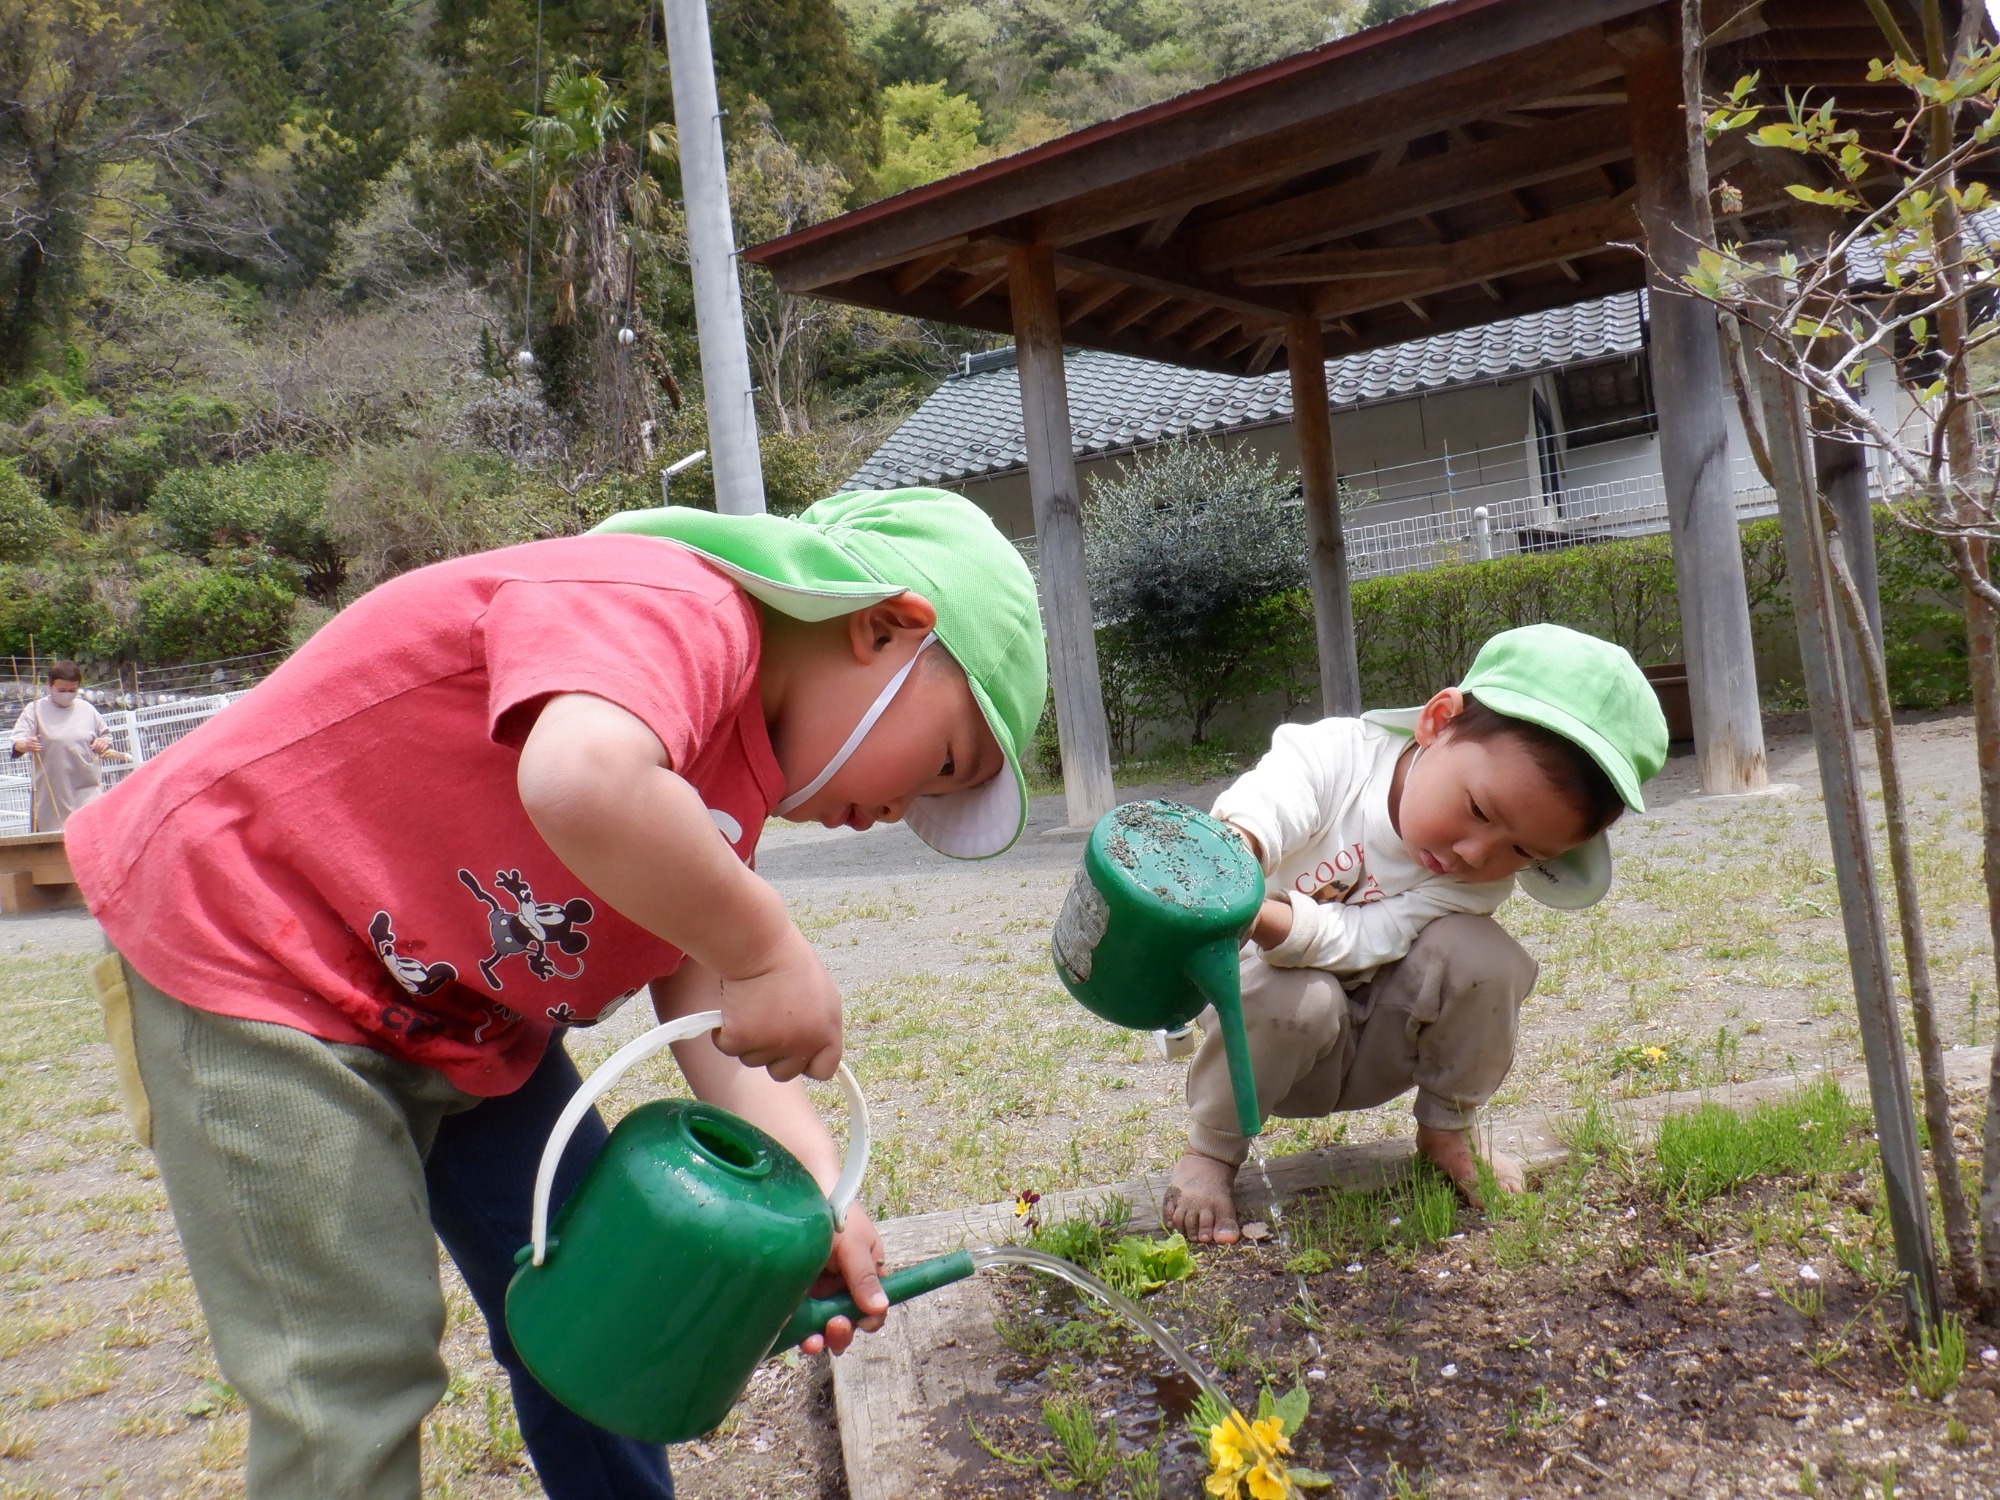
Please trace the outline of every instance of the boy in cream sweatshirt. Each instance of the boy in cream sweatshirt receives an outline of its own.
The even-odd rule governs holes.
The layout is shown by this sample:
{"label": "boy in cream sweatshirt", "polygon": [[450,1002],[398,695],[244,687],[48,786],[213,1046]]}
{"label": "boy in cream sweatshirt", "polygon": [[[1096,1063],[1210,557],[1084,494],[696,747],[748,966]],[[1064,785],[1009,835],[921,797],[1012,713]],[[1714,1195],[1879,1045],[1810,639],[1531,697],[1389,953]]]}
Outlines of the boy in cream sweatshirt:
{"label": "boy in cream sweatshirt", "polygon": [[[1649,684],[1624,649],[1561,626],[1536,624],[1489,639],[1461,685],[1441,691],[1422,707],[1280,727],[1265,758],[1217,799],[1213,813],[1243,836],[1267,874],[1267,895],[1241,962],[1243,1009],[1261,1116],[1314,1117],[1381,1104],[1414,1088],[1418,1148],[1471,1196],[1478,1180],[1470,1126],[1511,1068],[1519,1010],[1536,977],[1536,964],[1491,916],[1517,884],[1545,905],[1574,909],[1600,900],[1612,877],[1606,829],[1628,807],[1643,811],[1640,787],[1666,760],[1667,728]],[[1230,1243],[1240,1234],[1232,1184],[1250,1143],[1239,1133],[1220,1035],[1212,1023],[1189,1071],[1190,1136],[1165,1203],[1165,1220],[1192,1239]],[[1502,1188],[1520,1190],[1520,1165],[1497,1151],[1489,1162]]]}

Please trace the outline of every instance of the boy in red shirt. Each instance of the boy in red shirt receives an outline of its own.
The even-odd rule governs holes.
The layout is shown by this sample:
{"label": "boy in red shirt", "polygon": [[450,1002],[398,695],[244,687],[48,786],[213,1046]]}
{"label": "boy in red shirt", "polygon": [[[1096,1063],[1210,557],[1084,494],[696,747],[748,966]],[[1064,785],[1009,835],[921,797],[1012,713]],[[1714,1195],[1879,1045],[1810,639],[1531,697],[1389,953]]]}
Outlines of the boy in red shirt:
{"label": "boy in red shirt", "polygon": [[[526,1440],[551,1496],[669,1496],[664,1458],[562,1413],[513,1361],[499,1310],[513,1254],[526,1240],[533,1161],[578,1080],[555,1037],[646,985],[661,1019],[718,1007],[722,1028],[675,1051],[692,1089],[762,1125],[829,1183],[839,1162],[800,1077],[828,1078],[842,1051],[839,994],[777,894],[749,868],[766,815],[858,828],[901,819],[943,853],[982,858],[1012,845],[1026,818],[1019,753],[1039,715],[1047,676],[1033,583],[1019,555],[975,506],[940,490],[838,495],[793,520],[670,509],[617,516],[597,533],[461,558],[393,579],[338,615],[265,683],[71,820],[67,845],[80,885],[116,952],[101,982],[128,1105],[156,1153],[223,1372],[249,1405],[251,1496],[416,1496],[421,1422],[446,1385],[432,1219],[487,1314],[496,1354],[510,1368]],[[828,1265],[878,1321],[880,1242],[865,1214],[851,1210]],[[564,1163],[564,1194],[604,1137],[600,1123]],[[853,1330],[836,1319],[825,1342],[843,1348]]]}

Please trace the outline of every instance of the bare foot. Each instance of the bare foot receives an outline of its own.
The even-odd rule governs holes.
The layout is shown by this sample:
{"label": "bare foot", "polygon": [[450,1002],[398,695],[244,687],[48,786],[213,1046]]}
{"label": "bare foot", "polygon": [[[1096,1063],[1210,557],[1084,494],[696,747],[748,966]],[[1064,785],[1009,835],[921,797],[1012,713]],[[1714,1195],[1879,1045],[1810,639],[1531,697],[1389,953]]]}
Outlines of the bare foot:
{"label": "bare foot", "polygon": [[[1478,1161],[1468,1131],[1440,1129],[1419,1125],[1416,1134],[1417,1151],[1441,1169],[1475,1208],[1483,1208],[1479,1193]],[[1485,1156],[1499,1189],[1509,1194],[1518,1194],[1525,1189],[1525,1173],[1519,1161],[1506,1153],[1491,1149]]]}
{"label": "bare foot", "polygon": [[1238,1168],[1189,1148],[1173,1170],[1161,1213],[1166,1224],[1194,1242],[1232,1244],[1238,1240],[1240,1231],[1233,1195],[1233,1185]]}

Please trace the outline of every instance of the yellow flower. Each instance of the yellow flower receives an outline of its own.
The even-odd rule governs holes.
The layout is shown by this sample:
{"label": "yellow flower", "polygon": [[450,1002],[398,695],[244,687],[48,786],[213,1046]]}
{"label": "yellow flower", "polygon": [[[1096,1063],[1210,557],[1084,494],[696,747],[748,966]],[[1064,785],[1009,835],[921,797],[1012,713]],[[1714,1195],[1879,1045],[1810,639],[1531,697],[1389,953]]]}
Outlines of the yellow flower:
{"label": "yellow flower", "polygon": [[1272,1416],[1257,1421],[1251,1425],[1251,1434],[1253,1443],[1261,1454],[1289,1454],[1291,1450],[1289,1443],[1284,1435],[1282,1418]]}
{"label": "yellow flower", "polygon": [[1225,1421],[1214,1425],[1209,1433],[1209,1456],[1213,1474],[1204,1482],[1208,1493],[1222,1500],[1236,1500],[1246,1482],[1253,1500],[1283,1500],[1290,1492],[1285,1469],[1276,1460],[1291,1451],[1280,1417],[1272,1416],[1252,1422],[1233,1411]]}
{"label": "yellow flower", "polygon": [[[1247,1451],[1252,1441],[1251,1429],[1240,1414],[1232,1412],[1226,1420],[1211,1427],[1209,1437],[1211,1466],[1218,1476],[1233,1473],[1245,1467],[1247,1462]],[[1225,1491],[1213,1491],[1219,1494]]]}

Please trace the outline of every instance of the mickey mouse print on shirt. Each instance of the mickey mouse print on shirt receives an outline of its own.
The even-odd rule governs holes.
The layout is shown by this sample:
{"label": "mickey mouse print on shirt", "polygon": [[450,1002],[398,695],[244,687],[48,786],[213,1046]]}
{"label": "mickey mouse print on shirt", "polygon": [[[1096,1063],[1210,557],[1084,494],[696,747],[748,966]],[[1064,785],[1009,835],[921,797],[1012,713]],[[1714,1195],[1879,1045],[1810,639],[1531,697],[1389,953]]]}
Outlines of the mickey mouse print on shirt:
{"label": "mickey mouse print on shirt", "polygon": [[[499,992],[504,984],[494,971],[506,958],[524,954],[530,974],[541,980],[579,978],[585,970],[580,960],[573,970],[560,967],[551,952],[574,955],[586,950],[591,939],[579,929],[596,915],[591,902],[578,896],[560,904],[538,901],[519,870],[496,872],[495,885],[513,901],[512,908],[485,890],[469,869],[459,868],[458,879],[486,908],[492,952],[477,965],[490,988]],[[574,1012],[565,1004],[551,1009],[550,1018],[561,1021],[574,1020]]]}

